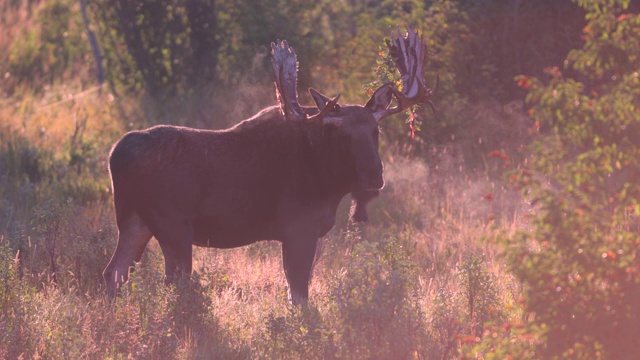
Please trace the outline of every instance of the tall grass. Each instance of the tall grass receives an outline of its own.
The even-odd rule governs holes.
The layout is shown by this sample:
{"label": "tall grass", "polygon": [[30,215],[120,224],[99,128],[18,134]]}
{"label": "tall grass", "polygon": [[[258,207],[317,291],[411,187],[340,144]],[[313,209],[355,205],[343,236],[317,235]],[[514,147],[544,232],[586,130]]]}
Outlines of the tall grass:
{"label": "tall grass", "polygon": [[[0,343],[0,358],[278,358],[289,359],[308,358],[443,359],[467,355],[483,336],[492,336],[485,324],[502,322],[520,315],[517,304],[521,289],[505,271],[494,240],[521,227],[526,206],[486,170],[468,171],[456,144],[431,150],[431,163],[405,156],[406,152],[390,148],[385,154],[387,187],[370,206],[371,225],[359,228],[343,221],[323,239],[307,306],[296,308],[288,304],[278,242],[266,242],[233,250],[194,249],[194,278],[171,288],[163,285],[163,260],[158,245],[153,240],[120,297],[114,303],[107,302],[100,274],[115,246],[116,233],[105,160],[111,143],[131,126],[117,108],[127,101],[94,94],[77,97],[62,94],[58,103],[43,106],[41,97],[23,93],[21,100],[3,108],[0,151],[2,210],[0,214],[0,330],[4,335]],[[339,218],[346,219],[348,204],[343,204]]]}
{"label": "tall grass", "polygon": [[[342,204],[337,226],[322,240],[307,305],[293,308],[286,300],[287,289],[278,242],[265,242],[237,249],[225,250],[195,248],[193,279],[168,288],[163,282],[163,259],[156,241],[152,241],[118,300],[107,302],[101,275],[113,251],[117,235],[106,163],[110,146],[126,131],[146,126],[158,120],[144,118],[151,113],[139,98],[115,97],[105,90],[82,85],[89,76],[86,69],[59,74],[64,84],[34,78],[35,88],[20,87],[13,69],[29,68],[30,38],[41,35],[35,24],[48,8],[41,1],[18,6],[0,5],[0,49],[15,49],[0,55],[0,62],[17,65],[1,75],[7,82],[0,100],[0,335],[0,359],[36,358],[183,359],[201,358],[242,359],[445,359],[471,355],[483,337],[494,335],[496,325],[519,317],[520,287],[506,271],[495,241],[525,225],[526,206],[516,194],[504,188],[500,175],[504,168],[504,159],[487,157],[490,150],[515,148],[523,142],[524,117],[517,106],[455,104],[444,110],[468,121],[467,133],[440,146],[384,144],[386,186],[380,198],[370,204],[370,224],[362,227],[347,223],[348,203]],[[83,36],[76,27],[67,42]],[[245,95],[255,101],[257,92],[251,87]],[[76,2],[60,1],[57,5],[75,7]],[[176,122],[189,122],[179,113]],[[249,111],[234,108],[233,114]]]}

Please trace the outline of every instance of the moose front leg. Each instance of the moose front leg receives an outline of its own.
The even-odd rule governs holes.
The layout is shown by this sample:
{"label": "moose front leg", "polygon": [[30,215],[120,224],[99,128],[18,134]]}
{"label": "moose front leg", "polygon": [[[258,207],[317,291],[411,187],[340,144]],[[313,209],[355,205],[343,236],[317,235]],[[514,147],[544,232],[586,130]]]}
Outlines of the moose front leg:
{"label": "moose front leg", "polygon": [[309,293],[308,289],[314,265],[318,238],[308,238],[304,239],[298,238],[288,241],[284,241],[282,245],[282,254],[284,271],[289,286],[288,295],[288,299],[292,304],[297,305],[304,303],[308,300]]}
{"label": "moose front leg", "polygon": [[379,190],[371,190],[367,191],[359,190],[351,193],[352,199],[352,203],[350,212],[350,216],[351,220],[355,223],[364,223],[368,222],[368,218],[367,207],[368,203],[379,195]]}

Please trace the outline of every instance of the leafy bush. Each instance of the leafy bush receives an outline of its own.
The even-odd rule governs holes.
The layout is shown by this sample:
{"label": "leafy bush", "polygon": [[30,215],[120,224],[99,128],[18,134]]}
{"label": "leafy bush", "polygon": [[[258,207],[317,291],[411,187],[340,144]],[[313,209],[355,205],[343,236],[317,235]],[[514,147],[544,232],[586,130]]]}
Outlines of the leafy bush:
{"label": "leafy bush", "polygon": [[14,250],[10,248],[8,241],[0,236],[0,330],[3,334],[3,346],[0,347],[0,357],[5,358],[17,358],[24,352],[29,350],[31,343],[31,335],[26,325],[27,321],[25,310],[21,304],[29,299],[33,294],[20,280],[18,272],[18,257]]}
{"label": "leafy bush", "polygon": [[625,13],[630,1],[593,1],[581,0],[577,3],[586,10],[588,23],[583,30],[584,47],[569,52],[566,63],[569,77],[556,67],[546,69],[551,78],[546,84],[535,78],[518,77],[519,84],[529,90],[528,101],[539,128],[550,133],[539,138],[532,148],[531,166],[515,174],[514,178],[537,208],[532,219],[533,228],[509,239],[507,250],[510,265],[515,275],[524,282],[528,332],[538,340],[531,342],[519,342],[512,350],[516,353],[532,352],[544,357],[611,358],[633,358],[640,349],[637,336],[640,332],[640,232],[637,225],[640,214],[640,84],[638,54],[640,50],[640,15]]}
{"label": "leafy bush", "polygon": [[418,306],[414,288],[416,272],[415,266],[408,258],[408,254],[395,238],[386,236],[380,238],[377,242],[361,241],[354,245],[348,258],[349,268],[336,278],[332,290],[332,302],[336,308],[336,315],[341,321],[334,325],[334,329],[338,334],[338,356],[343,358],[347,357],[387,359],[398,358],[408,358],[420,349],[420,342],[423,338],[422,333],[422,315]]}
{"label": "leafy bush", "polygon": [[57,81],[78,77],[86,76],[85,69],[75,66],[85,61],[85,56],[89,51],[89,45],[84,38],[84,29],[81,18],[77,16],[79,9],[78,3],[70,0],[55,0],[43,2],[35,2],[29,6],[27,26],[20,25],[20,30],[15,36],[9,48],[9,56],[4,75],[8,82],[3,88],[11,93],[18,87],[27,84],[33,89],[42,90],[47,86]]}

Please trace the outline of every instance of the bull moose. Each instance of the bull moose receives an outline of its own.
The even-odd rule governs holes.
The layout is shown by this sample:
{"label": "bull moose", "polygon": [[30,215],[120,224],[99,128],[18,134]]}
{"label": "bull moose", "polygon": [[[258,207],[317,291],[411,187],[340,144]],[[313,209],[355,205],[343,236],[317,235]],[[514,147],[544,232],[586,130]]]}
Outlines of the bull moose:
{"label": "bull moose", "polygon": [[[378,121],[420,103],[430,104],[437,89],[438,77],[430,90],[426,87],[423,75],[428,53],[422,38],[412,28],[402,34],[399,28],[387,45],[402,77],[402,90],[397,90],[392,83],[384,84],[375,91],[365,105],[338,105],[338,96],[331,99],[313,89],[309,89],[316,106],[302,108],[297,101],[297,62],[294,50],[284,40],[272,45],[272,62],[279,105],[270,107],[228,129],[216,131],[163,125],[125,134],[112,148],[109,161],[117,224],[119,232],[116,250],[103,273],[109,297],[115,297],[119,287],[127,280],[131,266],[138,261],[152,236],[156,238],[164,255],[166,280],[171,282],[192,272],[192,245],[220,248],[233,248],[264,240],[281,241],[283,266],[289,287],[288,298],[294,305],[306,301],[318,240],[334,226],[338,204],[350,192],[354,205],[351,217],[356,221],[367,221],[366,204],[384,187],[383,166],[378,151]],[[390,107],[394,95],[398,105]]]}

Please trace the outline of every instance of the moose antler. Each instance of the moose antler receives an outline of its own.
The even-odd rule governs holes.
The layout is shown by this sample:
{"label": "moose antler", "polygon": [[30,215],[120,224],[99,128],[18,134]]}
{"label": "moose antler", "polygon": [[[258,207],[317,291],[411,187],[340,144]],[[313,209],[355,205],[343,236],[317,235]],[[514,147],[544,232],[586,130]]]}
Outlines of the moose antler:
{"label": "moose antler", "polygon": [[397,27],[397,34],[391,29],[391,41],[386,42],[390,54],[401,76],[402,86],[402,91],[398,91],[392,84],[388,84],[396,97],[398,105],[376,114],[376,120],[401,112],[414,105],[421,103],[427,104],[431,107],[435,114],[436,111],[431,99],[436,93],[439,85],[439,77],[437,74],[434,86],[429,89],[426,87],[424,77],[424,69],[428,60],[428,50],[426,44],[416,31],[412,28],[407,27],[405,35],[403,36],[399,27]]}
{"label": "moose antler", "polygon": [[315,122],[320,122],[329,112],[333,110],[338,101],[340,94],[331,100],[315,115],[308,117],[298,102],[297,87],[297,72],[298,64],[295,52],[293,48],[289,46],[286,40],[278,40],[277,43],[271,43],[272,63],[275,79],[276,93],[281,112],[287,120],[305,120]]}
{"label": "moose antler", "polygon": [[298,65],[294,49],[289,46],[286,40],[278,40],[276,44],[271,42],[272,54],[272,63],[275,79],[276,93],[281,112],[288,119],[293,119],[297,120],[304,119],[306,116],[298,102],[297,97],[297,67]]}

